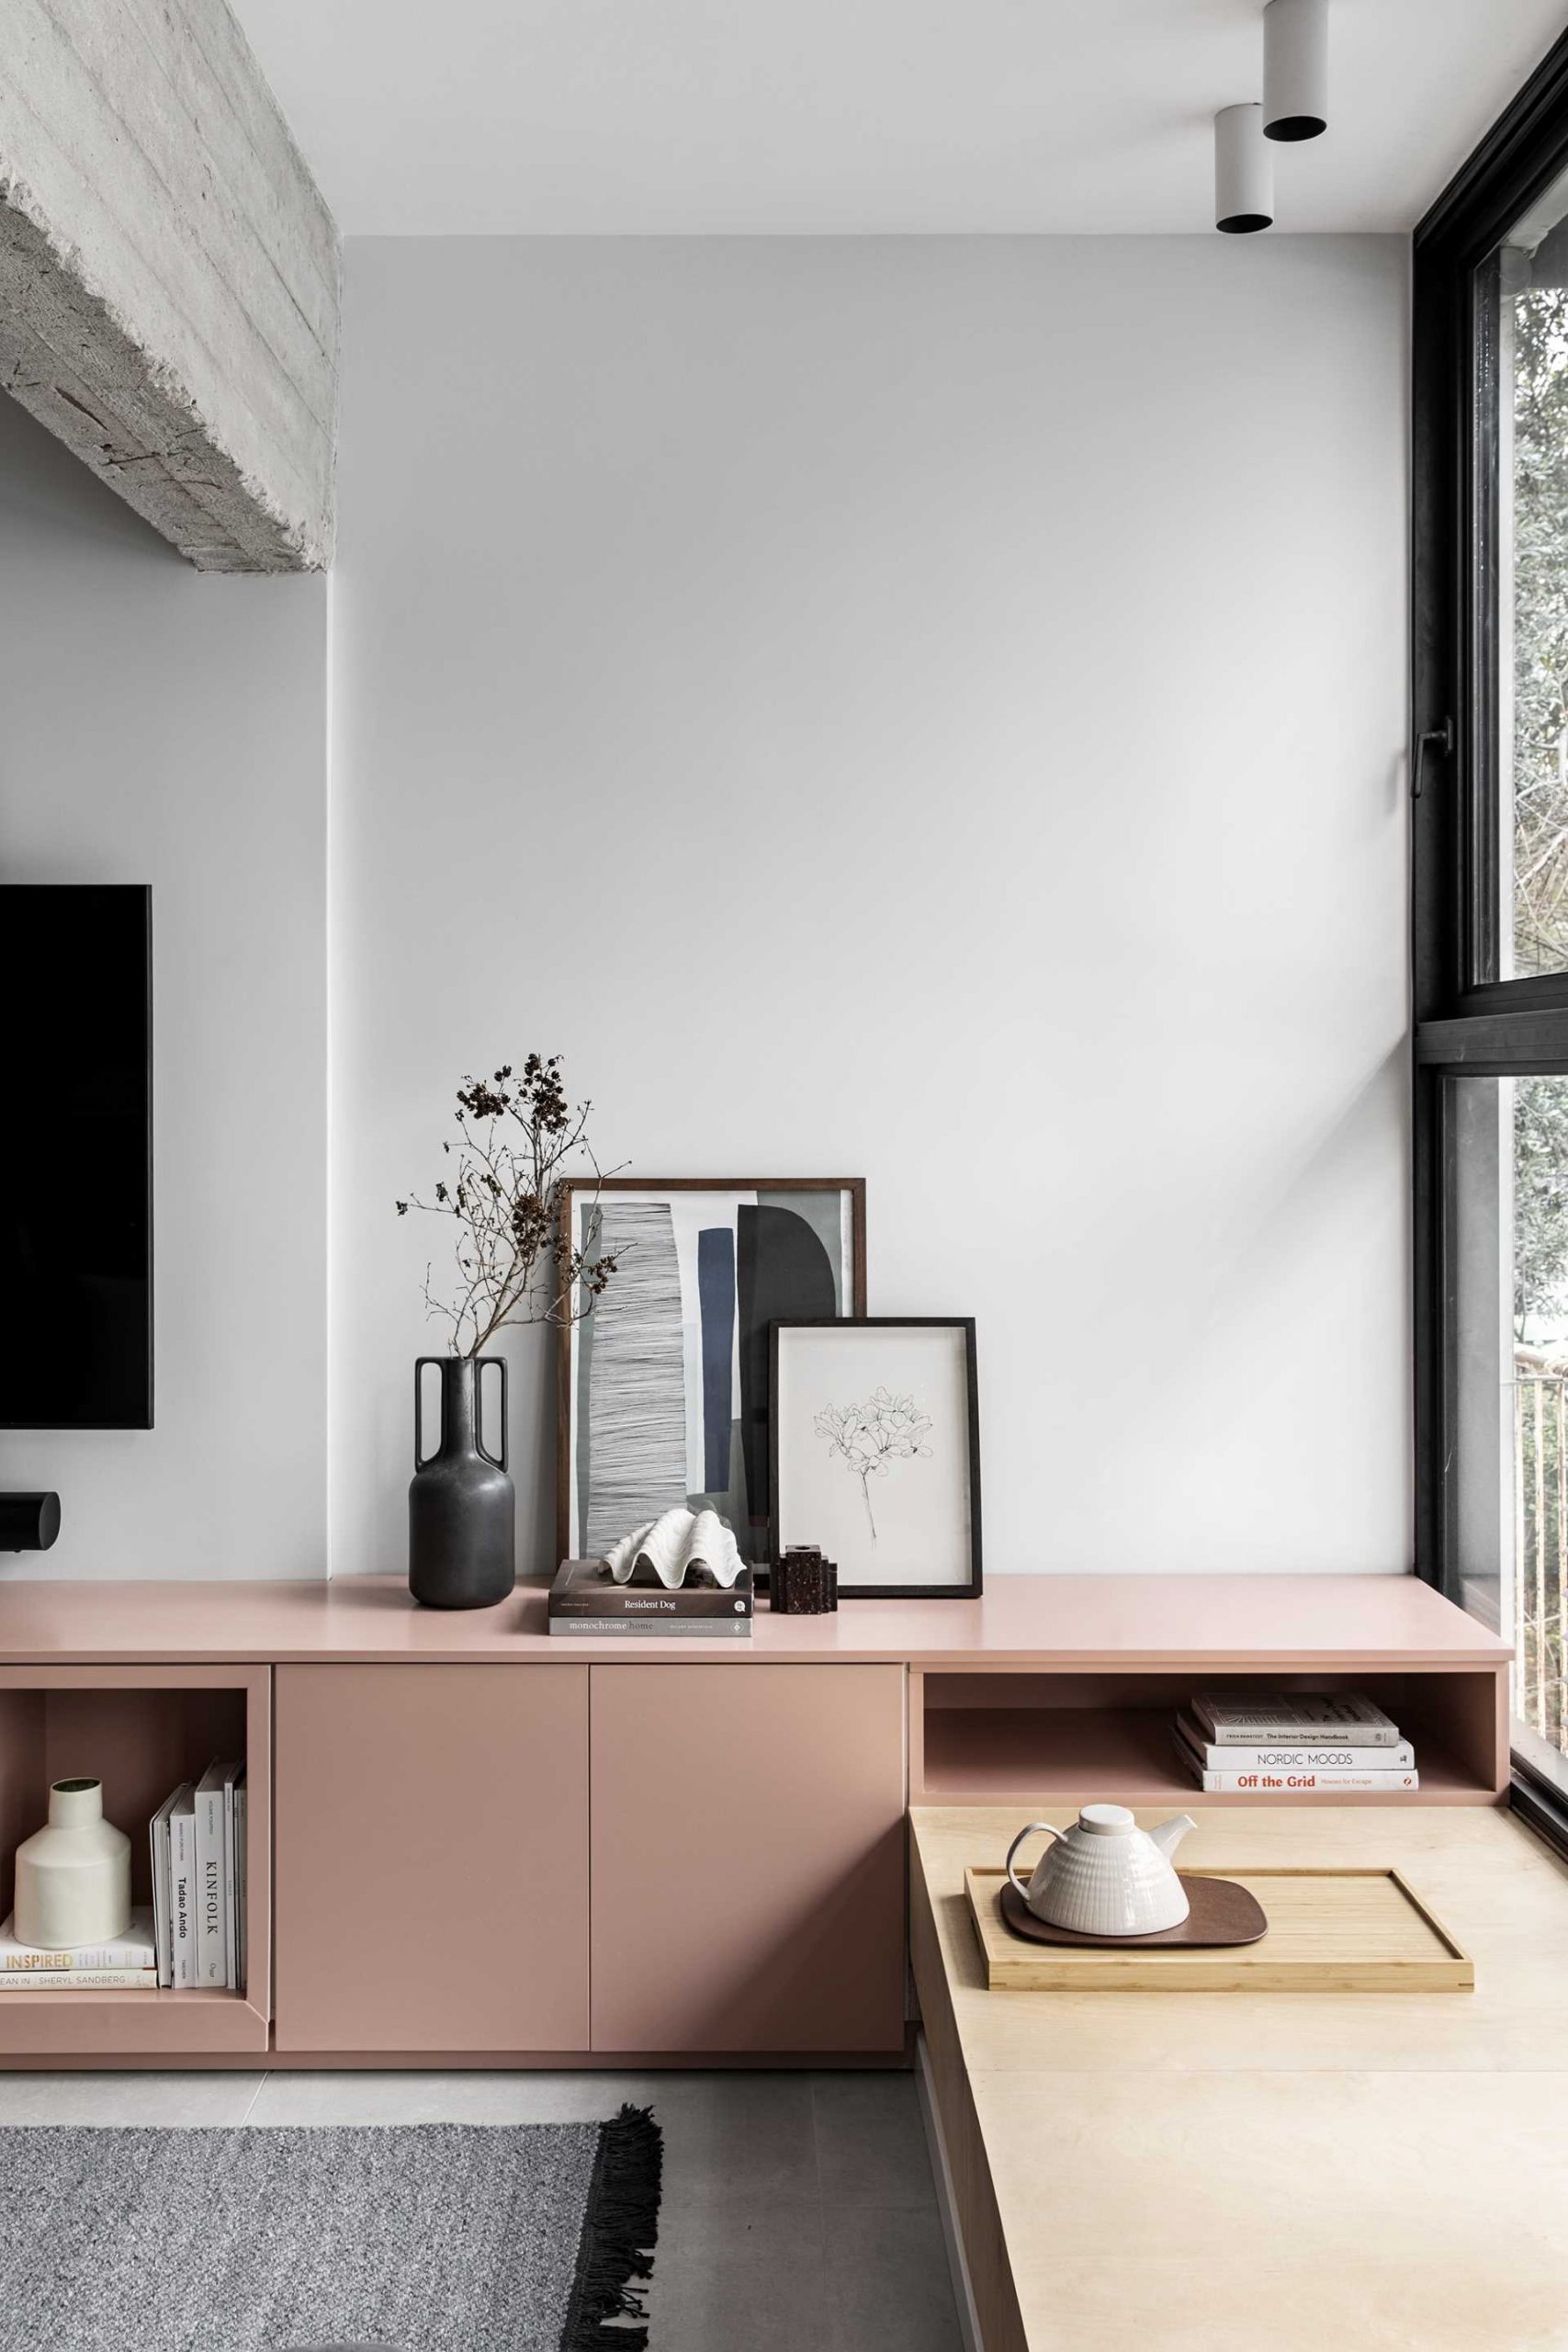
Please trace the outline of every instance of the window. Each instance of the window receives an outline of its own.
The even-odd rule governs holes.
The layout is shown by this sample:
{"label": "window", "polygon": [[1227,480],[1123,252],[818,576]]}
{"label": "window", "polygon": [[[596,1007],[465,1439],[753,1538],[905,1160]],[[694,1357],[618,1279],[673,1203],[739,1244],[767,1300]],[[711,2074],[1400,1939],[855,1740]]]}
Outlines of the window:
{"label": "window", "polygon": [[1415,293],[1414,922],[1417,1566],[1423,1574],[1514,1642],[1515,1761],[1568,1821],[1568,39],[1562,40],[1416,233]]}

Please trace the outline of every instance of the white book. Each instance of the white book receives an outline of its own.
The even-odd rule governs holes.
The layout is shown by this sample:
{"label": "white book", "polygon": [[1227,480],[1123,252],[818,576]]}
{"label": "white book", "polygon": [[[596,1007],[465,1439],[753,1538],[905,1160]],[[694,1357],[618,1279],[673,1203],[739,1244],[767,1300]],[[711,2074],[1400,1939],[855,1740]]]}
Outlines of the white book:
{"label": "white book", "polygon": [[1252,1747],[1206,1742],[1197,1723],[1190,1714],[1179,1714],[1176,1726],[1200,1767],[1233,1770],[1260,1768],[1278,1769],[1414,1770],[1416,1761],[1414,1746],[1406,1739],[1387,1747],[1335,1742],[1263,1744]]}
{"label": "white book", "polygon": [[167,1989],[173,1985],[170,1864],[169,1815],[176,1792],[172,1792],[160,1805],[150,1822],[155,1944],[160,1984]]}
{"label": "white book", "polygon": [[205,1988],[223,1988],[227,1982],[227,1936],[224,1889],[224,1765],[214,1761],[204,1773],[195,1792],[197,1915],[196,1982]]}
{"label": "white book", "polygon": [[236,1988],[243,1993],[248,1987],[248,1787],[243,1769],[235,1791],[236,1894],[237,1931],[236,1952]]}
{"label": "white book", "polygon": [[1283,1796],[1359,1792],[1375,1794],[1414,1792],[1419,1789],[1419,1774],[1414,1770],[1292,1770],[1283,1768],[1235,1770],[1204,1769],[1193,1758],[1184,1740],[1176,1740],[1177,1752],[1205,1792]]}
{"label": "white book", "polygon": [[236,1784],[243,1770],[242,1763],[231,1762],[223,1766],[223,1901],[225,1940],[225,1984],[230,1990],[238,1989],[238,1934],[236,1885],[235,1807]]}
{"label": "white book", "polygon": [[189,1989],[197,1986],[197,1928],[195,1792],[191,1783],[183,1783],[171,1801],[168,1820],[170,1852],[172,1983],[175,1989]]}
{"label": "white book", "polygon": [[1363,1694],[1354,1691],[1303,1691],[1243,1690],[1231,1692],[1199,1691],[1192,1700],[1191,1712],[1206,1740],[1221,1746],[1292,1745],[1333,1737],[1361,1747],[1392,1747],[1399,1741],[1398,1726]]}
{"label": "white book", "polygon": [[152,1910],[144,1906],[133,1910],[125,1934],[102,1945],[56,1950],[28,1947],[15,1939],[13,1917],[7,1917],[0,1927],[0,1983],[16,1974],[55,1976],[84,1971],[141,1970],[156,1967],[156,1951]]}
{"label": "white book", "polygon": [[158,1987],[158,1975],[155,1967],[101,1970],[92,1969],[12,1973],[0,1977],[0,1996],[30,1993],[87,1993],[109,1991],[155,1991]]}

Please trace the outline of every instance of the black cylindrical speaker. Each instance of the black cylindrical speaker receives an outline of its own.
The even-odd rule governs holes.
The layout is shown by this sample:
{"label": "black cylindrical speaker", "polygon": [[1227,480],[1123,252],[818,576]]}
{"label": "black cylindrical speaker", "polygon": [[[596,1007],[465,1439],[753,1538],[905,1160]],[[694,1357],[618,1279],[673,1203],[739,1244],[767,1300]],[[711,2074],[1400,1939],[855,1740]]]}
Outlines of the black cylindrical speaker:
{"label": "black cylindrical speaker", "polygon": [[57,1492],[41,1492],[0,1494],[0,1552],[16,1552],[48,1549],[54,1544],[61,1527],[61,1507]]}

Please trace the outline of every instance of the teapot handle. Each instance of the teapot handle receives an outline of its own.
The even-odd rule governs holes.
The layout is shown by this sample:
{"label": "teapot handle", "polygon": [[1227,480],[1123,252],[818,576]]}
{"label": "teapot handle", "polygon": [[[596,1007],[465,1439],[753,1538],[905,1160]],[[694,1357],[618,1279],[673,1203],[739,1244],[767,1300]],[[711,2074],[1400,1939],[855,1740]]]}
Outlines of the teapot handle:
{"label": "teapot handle", "polygon": [[1061,1833],[1050,1825],[1036,1822],[1029,1824],[1017,1834],[1008,1851],[1005,1867],[1009,1880],[1014,1890],[1027,1905],[1029,1889],[1020,1882],[1014,1868],[1015,1858],[1025,1840],[1033,1834],[1043,1833],[1047,1838],[1059,1838]]}

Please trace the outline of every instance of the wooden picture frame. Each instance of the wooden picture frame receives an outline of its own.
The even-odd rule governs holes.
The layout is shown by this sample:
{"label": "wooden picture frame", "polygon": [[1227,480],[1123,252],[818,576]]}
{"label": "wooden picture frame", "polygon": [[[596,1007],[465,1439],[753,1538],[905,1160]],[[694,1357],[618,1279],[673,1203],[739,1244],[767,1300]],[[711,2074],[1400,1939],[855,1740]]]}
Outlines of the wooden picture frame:
{"label": "wooden picture frame", "polygon": [[[557,1558],[598,1556],[611,1522],[615,1538],[671,1504],[721,1491],[717,1479],[690,1482],[695,1464],[690,1391],[700,1378],[705,1415],[714,1401],[713,1426],[704,1430],[705,1471],[718,1471],[724,1416],[722,1368],[707,1355],[702,1318],[713,1306],[705,1255],[693,1253],[694,1219],[700,1227],[703,1195],[712,1204],[712,1223],[700,1230],[731,1237],[728,1271],[736,1316],[730,1387],[728,1460],[731,1523],[742,1500],[747,1507],[734,1531],[742,1554],[765,1571],[770,1553],[771,1511],[764,1508],[771,1459],[766,1385],[772,1374],[771,1305],[823,1289],[824,1272],[811,1259],[810,1233],[821,1241],[836,1312],[823,1320],[864,1317],[866,1300],[866,1187],[864,1178],[802,1177],[734,1179],[616,1176],[562,1182],[558,1206],[569,1234],[579,1242],[584,1207],[610,1212],[599,1227],[613,1241],[632,1221],[614,1211],[669,1204],[669,1237],[655,1229],[664,1295],[655,1301],[668,1331],[672,1310],[684,1327],[680,1370],[686,1403],[687,1477],[674,1489],[673,1374],[665,1362],[663,1464],[641,1485],[637,1468],[615,1482],[614,1504],[593,1510],[592,1473],[583,1452],[585,1392],[597,1315],[608,1331],[627,1303],[612,1286],[582,1320],[559,1327],[557,1354]],[[780,1213],[750,1221],[757,1323],[743,1324],[743,1208]],[[634,1269],[640,1291],[649,1288],[651,1269],[631,1253],[650,1241],[626,1243],[621,1275]],[[670,1297],[671,1250],[680,1295],[673,1307]],[[644,1429],[634,1432],[636,1447],[652,1456]],[[693,1316],[697,1317],[697,1362],[692,1360]],[[761,1281],[765,1251],[771,1278]],[[722,1240],[715,1242],[716,1260],[724,1259]],[[718,1394],[710,1401],[709,1369]],[[720,1312],[725,1268],[719,1263]],[[829,1225],[838,1253],[828,1250]]]}
{"label": "wooden picture frame", "polygon": [[[982,1589],[981,1485],[976,1324],[974,1317],[861,1317],[849,1322],[837,1318],[781,1318],[773,1324],[770,1429],[770,1490],[774,1510],[774,1557],[790,1543],[814,1543],[838,1561],[840,1599],[978,1598]],[[863,1571],[871,1555],[864,1533],[840,1504],[840,1492],[818,1474],[826,1459],[858,1477],[874,1544],[884,1539],[875,1528],[871,1479],[893,1481],[902,1462],[911,1470],[945,1452],[952,1458],[934,1487],[906,1478],[904,1486],[934,1572],[911,1580],[897,1571],[868,1580]],[[848,1391],[869,1390],[860,1406],[844,1408],[858,1415],[847,1449],[842,1436],[823,1426],[838,1413],[838,1396],[829,1398],[820,1365],[807,1406],[825,1406],[812,1414],[813,1438],[821,1440],[828,1454],[803,1450],[801,1465],[810,1464],[810,1501],[797,1499],[792,1476],[792,1449],[804,1436],[793,1424],[801,1416],[792,1398],[788,1363],[793,1334],[830,1333],[825,1353],[845,1358]],[[878,1345],[871,1335],[900,1332],[955,1334],[950,1367],[923,1347],[904,1351]],[[926,1399],[897,1385],[901,1360],[949,1388],[940,1406],[940,1430],[920,1408]],[[876,1444],[858,1451],[853,1441],[870,1427]],[[885,1412],[866,1419],[862,1408],[886,1397]],[[803,1507],[812,1523],[795,1523]],[[956,1393],[956,1372],[962,1371],[962,1396]],[[948,1542],[942,1541],[944,1507]]]}

